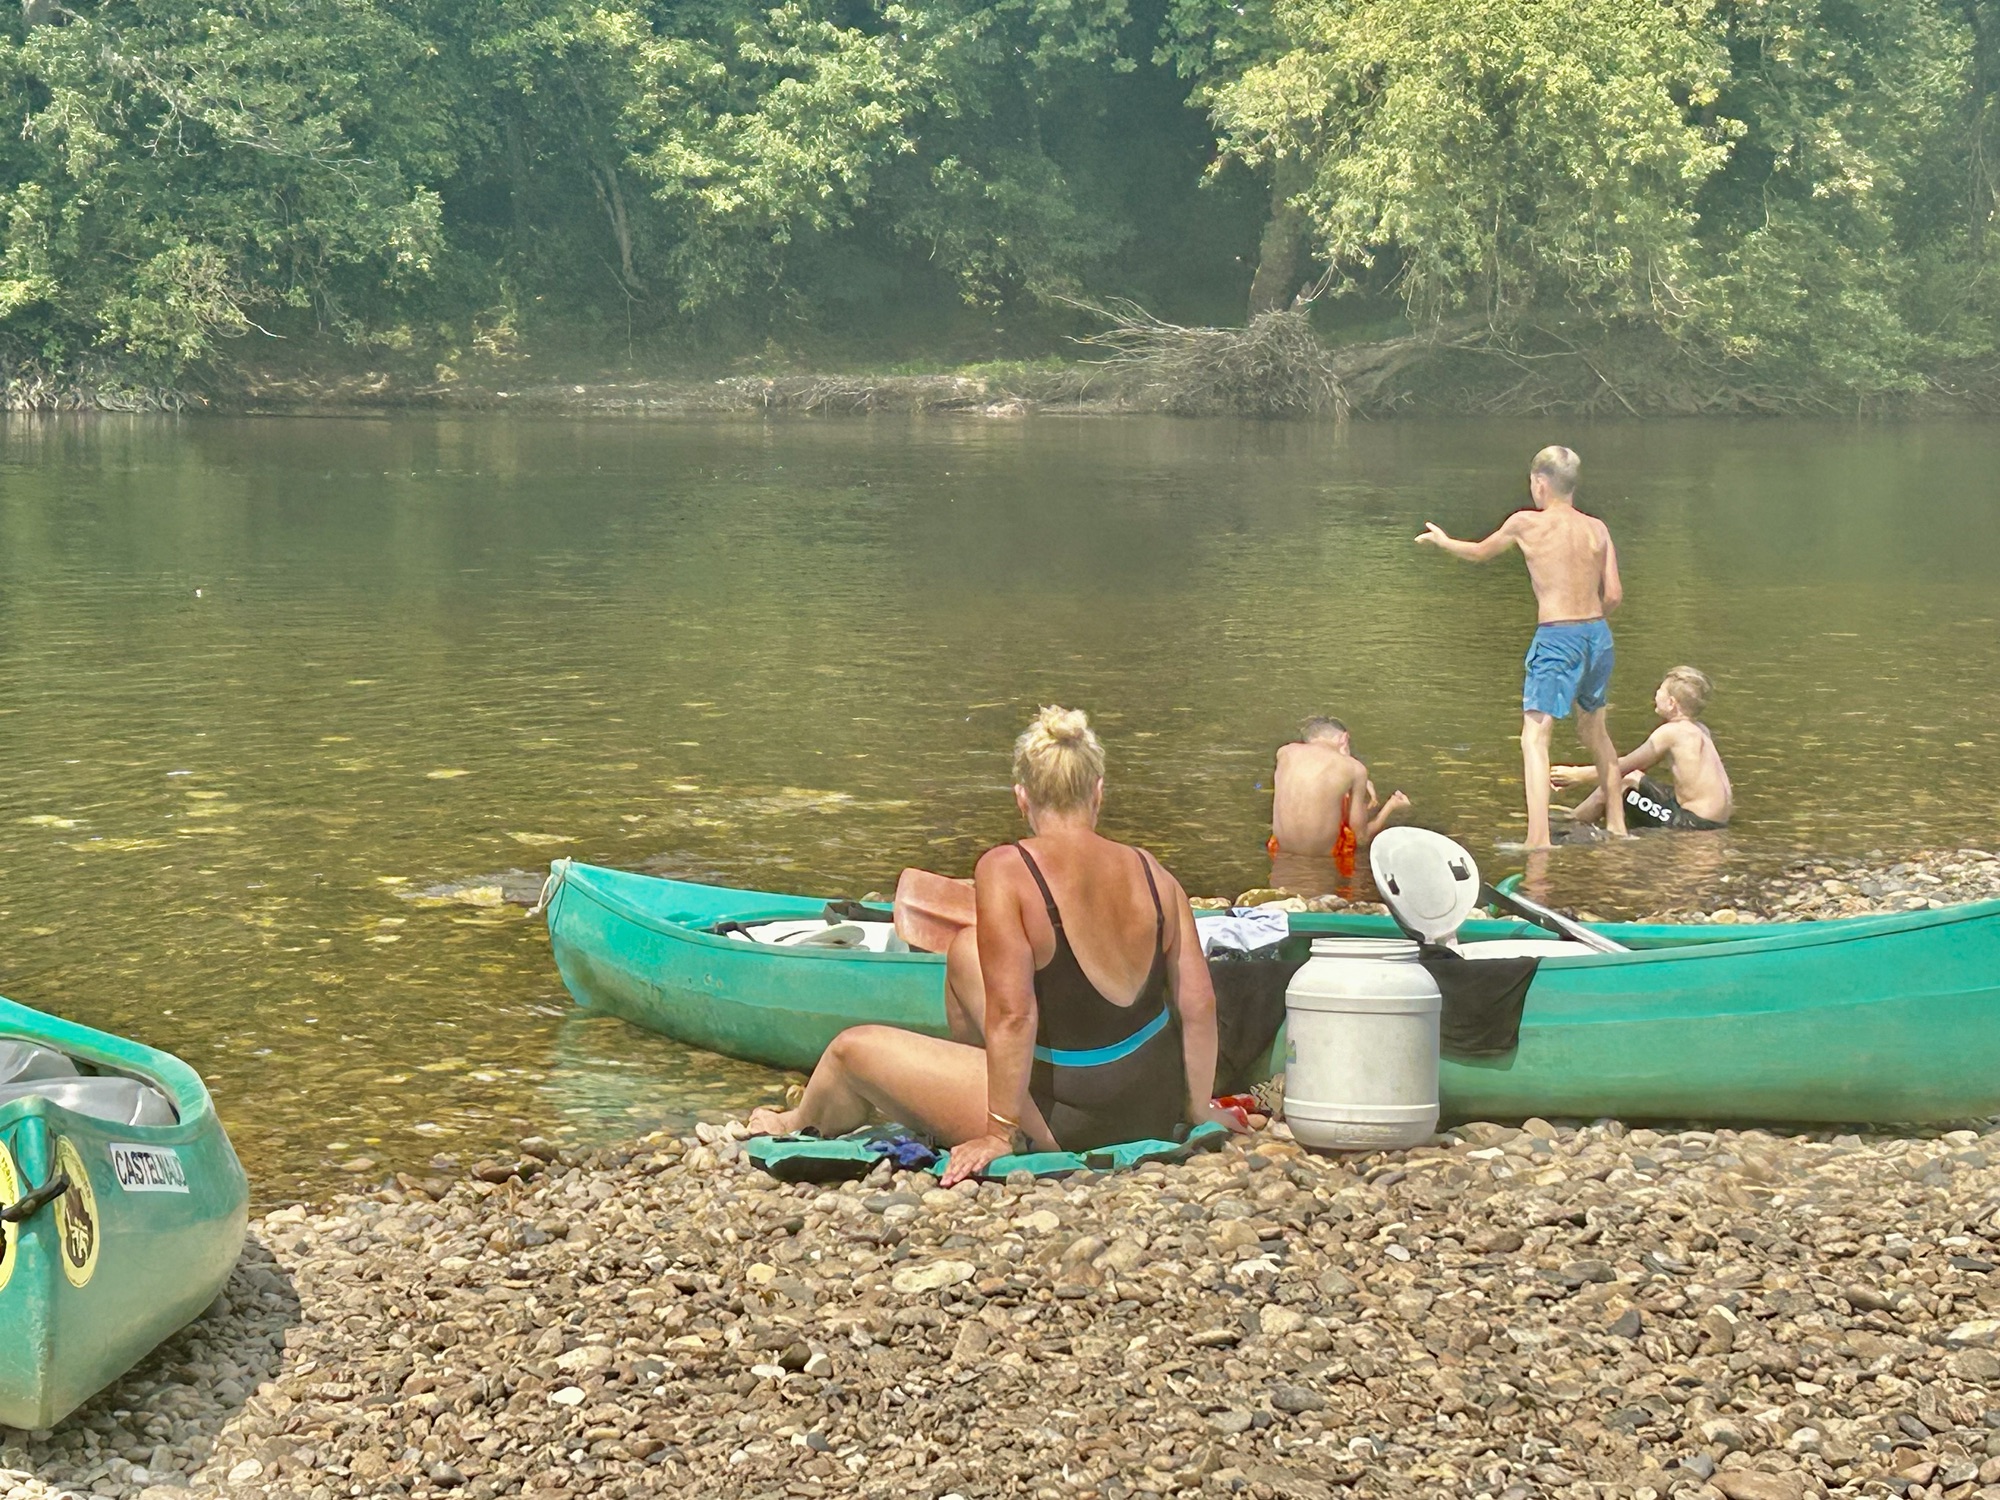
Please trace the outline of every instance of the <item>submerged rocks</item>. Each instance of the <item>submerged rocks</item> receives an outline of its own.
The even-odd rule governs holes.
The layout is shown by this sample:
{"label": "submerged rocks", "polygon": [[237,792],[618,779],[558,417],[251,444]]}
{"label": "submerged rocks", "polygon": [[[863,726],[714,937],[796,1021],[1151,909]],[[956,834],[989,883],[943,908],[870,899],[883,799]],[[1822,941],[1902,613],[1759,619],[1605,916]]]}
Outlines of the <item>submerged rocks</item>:
{"label": "submerged rocks", "polygon": [[1707,909],[1684,909],[1659,912],[1650,920],[1723,923],[1820,920],[1870,914],[1938,908],[1952,904],[2000,898],[2000,854],[1971,847],[1920,852],[1894,861],[1874,854],[1861,858],[1808,858],[1795,860],[1772,875],[1750,883],[1727,904]]}
{"label": "submerged rocks", "polygon": [[942,1496],[1133,1500],[1145,1495],[1486,1500],[1813,1500],[1830,1495],[1975,1500],[2000,1483],[2000,1133],[1967,1130],[1900,1138],[1537,1122],[1466,1126],[1411,1151],[1340,1160],[1306,1154],[1278,1128],[1177,1165],[942,1188],[914,1173],[837,1186],[784,1186],[749,1167],[729,1129],[584,1155],[526,1141],[494,1170],[431,1192],[413,1183],[269,1214],[217,1307],[52,1434],[0,1434],[0,1490],[25,1497],[446,1496]]}

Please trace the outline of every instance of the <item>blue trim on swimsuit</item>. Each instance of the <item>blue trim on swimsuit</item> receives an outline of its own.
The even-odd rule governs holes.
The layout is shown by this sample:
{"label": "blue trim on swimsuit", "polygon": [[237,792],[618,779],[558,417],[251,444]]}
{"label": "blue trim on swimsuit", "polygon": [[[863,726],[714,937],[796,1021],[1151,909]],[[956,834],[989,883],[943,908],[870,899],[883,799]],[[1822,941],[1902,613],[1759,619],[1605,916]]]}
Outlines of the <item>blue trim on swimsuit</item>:
{"label": "blue trim on swimsuit", "polygon": [[1113,1063],[1133,1054],[1165,1028],[1172,1018],[1171,1010],[1163,1008],[1151,1021],[1120,1041],[1103,1047],[1084,1050],[1061,1050],[1037,1046],[1032,1050],[1035,1060],[1059,1067],[1074,1068],[1087,1068]]}

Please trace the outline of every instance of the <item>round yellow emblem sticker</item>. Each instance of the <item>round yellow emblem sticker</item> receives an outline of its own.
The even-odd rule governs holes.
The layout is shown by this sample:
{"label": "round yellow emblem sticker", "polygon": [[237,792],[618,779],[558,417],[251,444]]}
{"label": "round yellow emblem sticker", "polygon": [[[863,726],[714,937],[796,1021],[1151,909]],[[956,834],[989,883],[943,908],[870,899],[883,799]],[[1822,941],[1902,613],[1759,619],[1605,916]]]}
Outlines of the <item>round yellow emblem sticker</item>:
{"label": "round yellow emblem sticker", "polygon": [[[18,1174],[11,1154],[4,1144],[0,1144],[0,1207],[11,1206],[20,1196]],[[0,1226],[0,1290],[4,1290],[10,1279],[14,1268],[18,1227],[10,1222]]]}
{"label": "round yellow emblem sticker", "polygon": [[58,1137],[55,1144],[54,1170],[67,1176],[69,1185],[55,1205],[62,1268],[69,1282],[80,1289],[93,1277],[99,1253],[100,1228],[94,1190],[80,1154],[67,1138]]}

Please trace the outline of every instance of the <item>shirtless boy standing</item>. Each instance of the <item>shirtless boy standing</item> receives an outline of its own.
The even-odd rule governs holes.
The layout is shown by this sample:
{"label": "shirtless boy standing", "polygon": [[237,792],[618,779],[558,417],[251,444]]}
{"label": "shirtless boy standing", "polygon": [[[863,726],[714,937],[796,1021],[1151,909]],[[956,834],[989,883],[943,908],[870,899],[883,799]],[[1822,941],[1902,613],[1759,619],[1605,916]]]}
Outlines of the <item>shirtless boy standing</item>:
{"label": "shirtless boy standing", "polygon": [[[1616,784],[1617,753],[1606,723],[1606,701],[1614,663],[1613,640],[1605,617],[1623,601],[1614,545],[1603,522],[1576,509],[1574,500],[1581,460],[1567,447],[1550,446],[1536,455],[1529,476],[1534,509],[1514,512],[1494,533],[1477,542],[1453,539],[1432,522],[1416,540],[1473,562],[1487,562],[1517,545],[1524,555],[1537,600],[1539,624],[1525,662],[1522,744],[1528,820],[1526,845],[1534,850],[1550,846],[1550,743],[1553,720],[1577,711],[1577,735],[1590,753],[1604,786]],[[1605,810],[1606,828],[1613,836],[1625,834],[1623,801],[1614,799]]]}
{"label": "shirtless boy standing", "polygon": [[[1617,769],[1623,780],[1623,803],[1628,826],[1684,830],[1710,830],[1725,827],[1733,812],[1733,788],[1711,734],[1701,717],[1713,689],[1709,677],[1691,666],[1677,666],[1669,671],[1656,691],[1654,707],[1662,722],[1645,742],[1618,761]],[[1558,766],[1551,773],[1556,788],[1600,784],[1596,767]],[[1594,824],[1603,813],[1604,798],[1601,786],[1576,808],[1573,816],[1578,824]],[[1663,760],[1673,783],[1670,790],[1646,774]]]}
{"label": "shirtless boy standing", "polygon": [[1355,852],[1407,811],[1411,803],[1400,790],[1378,805],[1365,765],[1352,754],[1349,730],[1338,720],[1314,716],[1301,726],[1301,741],[1280,746],[1276,756],[1272,829],[1266,852],[1275,859],[1282,853],[1333,859],[1342,876],[1355,873]]}

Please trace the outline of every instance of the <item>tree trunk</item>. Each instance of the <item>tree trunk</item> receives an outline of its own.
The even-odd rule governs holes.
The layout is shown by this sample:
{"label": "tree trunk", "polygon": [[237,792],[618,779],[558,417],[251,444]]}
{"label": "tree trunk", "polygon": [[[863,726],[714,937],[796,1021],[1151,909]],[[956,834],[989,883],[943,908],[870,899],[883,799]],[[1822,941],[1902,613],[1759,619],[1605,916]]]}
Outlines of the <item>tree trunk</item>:
{"label": "tree trunk", "polygon": [[1987,226],[2000,207],[2000,142],[1993,139],[2000,121],[2000,0],[1965,0],[1964,12],[1973,37],[1971,97],[1968,102],[1969,124],[1969,240],[1974,259],[1984,259]]}
{"label": "tree trunk", "polygon": [[25,26],[31,29],[39,25],[51,23],[55,0],[22,0],[22,11]]}
{"label": "tree trunk", "polygon": [[519,119],[511,108],[505,116],[504,128],[510,181],[510,203],[516,253],[524,252],[528,223],[528,175],[524,145]]}
{"label": "tree trunk", "polygon": [[[585,127],[576,139],[600,204],[606,214],[620,258],[620,267],[613,273],[628,299],[638,296],[638,280],[633,263],[633,237],[617,170],[615,141],[597,131],[588,97],[566,58],[563,64]],[[599,165],[596,148],[601,143],[607,143],[607,160]]]}
{"label": "tree trunk", "polygon": [[1273,164],[1270,213],[1260,241],[1258,266],[1249,293],[1248,316],[1288,308],[1300,286],[1300,279],[1307,252],[1305,215],[1288,201],[1304,187],[1308,173],[1295,158],[1281,158]]}
{"label": "tree trunk", "polygon": [[619,276],[628,297],[633,295],[638,282],[632,260],[632,235],[616,167],[608,165],[600,168],[593,164],[591,170],[601,204],[607,215],[620,258]]}

